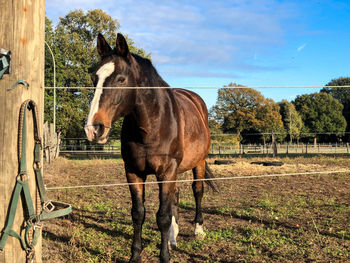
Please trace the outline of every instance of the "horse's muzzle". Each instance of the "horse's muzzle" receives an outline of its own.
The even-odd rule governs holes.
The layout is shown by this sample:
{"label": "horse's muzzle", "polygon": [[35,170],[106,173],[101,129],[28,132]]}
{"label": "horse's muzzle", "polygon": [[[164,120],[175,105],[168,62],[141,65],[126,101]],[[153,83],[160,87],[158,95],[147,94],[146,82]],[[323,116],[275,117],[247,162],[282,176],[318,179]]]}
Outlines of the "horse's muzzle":
{"label": "horse's muzzle", "polygon": [[110,127],[103,126],[105,125],[101,123],[96,123],[96,124],[88,126],[87,127],[86,125],[84,129],[88,140],[92,142],[93,141],[99,144],[104,144],[107,142],[109,133]]}

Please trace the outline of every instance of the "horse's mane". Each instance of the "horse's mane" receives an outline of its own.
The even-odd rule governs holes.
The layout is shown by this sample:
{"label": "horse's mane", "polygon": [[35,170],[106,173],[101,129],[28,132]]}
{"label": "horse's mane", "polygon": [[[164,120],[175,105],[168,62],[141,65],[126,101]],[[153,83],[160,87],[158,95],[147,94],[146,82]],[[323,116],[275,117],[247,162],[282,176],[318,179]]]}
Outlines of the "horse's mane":
{"label": "horse's mane", "polygon": [[168,83],[166,83],[158,73],[157,71],[150,60],[146,58],[144,58],[138,55],[133,53],[132,55],[135,59],[141,68],[142,75],[140,76],[142,85],[139,86],[159,87],[169,87]]}

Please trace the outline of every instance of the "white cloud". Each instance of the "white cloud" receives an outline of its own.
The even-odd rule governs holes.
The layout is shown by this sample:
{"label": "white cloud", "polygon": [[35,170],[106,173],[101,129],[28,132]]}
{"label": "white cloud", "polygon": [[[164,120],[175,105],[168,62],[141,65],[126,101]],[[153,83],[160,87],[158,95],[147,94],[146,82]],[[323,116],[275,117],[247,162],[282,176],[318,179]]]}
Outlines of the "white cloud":
{"label": "white cloud", "polygon": [[305,43],[303,44],[297,48],[298,53],[299,52],[305,48],[307,44]]}
{"label": "white cloud", "polygon": [[[238,69],[244,65],[247,70],[270,70],[269,68],[255,65],[256,61],[250,59],[266,52],[274,52],[275,49],[284,44],[284,34],[283,21],[291,16],[294,7],[275,0],[255,0],[251,1],[245,0],[212,1],[208,0],[196,1],[166,1],[154,0],[150,1],[134,0],[118,0],[114,1],[94,0],[54,0],[47,2],[47,13],[56,16],[63,16],[71,10],[81,8],[85,10],[96,8],[100,8],[119,20],[121,27],[121,31],[134,40],[136,45],[152,53],[153,62],[157,67],[172,66],[176,67],[183,66],[195,68],[207,67],[212,69],[221,68],[227,71]],[[197,75],[198,70],[193,70],[193,74]],[[203,70],[204,73],[212,70]]]}
{"label": "white cloud", "polygon": [[[229,1],[200,1],[200,5],[197,1],[145,1],[135,0],[129,5],[122,1],[115,3],[119,8],[112,10],[113,15],[118,18],[122,26],[121,30],[128,33],[135,41],[139,45],[152,52],[155,64],[183,63],[196,65],[231,66],[242,60],[254,56],[254,52],[258,53],[282,45],[284,32],[282,22],[291,7],[271,0],[247,1],[243,0]],[[164,57],[173,58],[164,60]]]}

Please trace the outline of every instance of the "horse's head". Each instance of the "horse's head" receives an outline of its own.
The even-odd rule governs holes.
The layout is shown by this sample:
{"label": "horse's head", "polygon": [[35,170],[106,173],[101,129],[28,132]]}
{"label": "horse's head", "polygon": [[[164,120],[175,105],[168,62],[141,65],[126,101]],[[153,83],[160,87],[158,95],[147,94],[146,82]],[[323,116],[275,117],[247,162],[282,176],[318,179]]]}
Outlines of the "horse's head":
{"label": "horse's head", "polygon": [[[129,89],[122,89],[122,87],[137,87],[137,64],[133,56],[129,51],[127,43],[123,35],[118,34],[115,49],[112,49],[100,33],[97,40],[97,50],[101,58],[101,61],[97,69],[92,75],[93,84],[96,88],[94,97],[92,101],[85,128],[86,135],[89,141],[95,141],[98,143],[103,144],[107,142],[109,132],[113,122],[118,119],[130,113],[135,102],[135,90]],[[106,88],[108,87],[116,87],[114,88]]]}

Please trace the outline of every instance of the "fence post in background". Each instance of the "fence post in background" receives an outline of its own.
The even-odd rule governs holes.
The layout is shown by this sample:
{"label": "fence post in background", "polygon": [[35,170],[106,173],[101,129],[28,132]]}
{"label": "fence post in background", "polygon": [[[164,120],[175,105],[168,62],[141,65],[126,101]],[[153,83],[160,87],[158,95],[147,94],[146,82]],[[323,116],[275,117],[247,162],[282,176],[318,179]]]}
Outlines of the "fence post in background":
{"label": "fence post in background", "polygon": [[289,144],[287,144],[286,153],[288,156],[289,152]]}
{"label": "fence post in background", "polygon": [[346,143],[347,153],[349,153],[349,143]]}
{"label": "fence post in background", "polygon": [[219,144],[219,157],[221,157],[221,146]]}
{"label": "fence post in background", "polygon": [[306,143],[305,147],[306,145],[305,152],[307,155],[308,153],[308,143]]}
{"label": "fence post in background", "polygon": [[43,132],[43,142],[45,158],[46,162],[50,163],[51,161],[55,159],[59,156],[60,138],[60,132],[56,133],[55,131],[54,124],[50,124],[47,122],[45,122]]}
{"label": "fence post in background", "polygon": [[277,155],[277,144],[275,136],[275,134],[276,133],[272,132],[272,145],[273,153],[273,157],[276,157]]}

